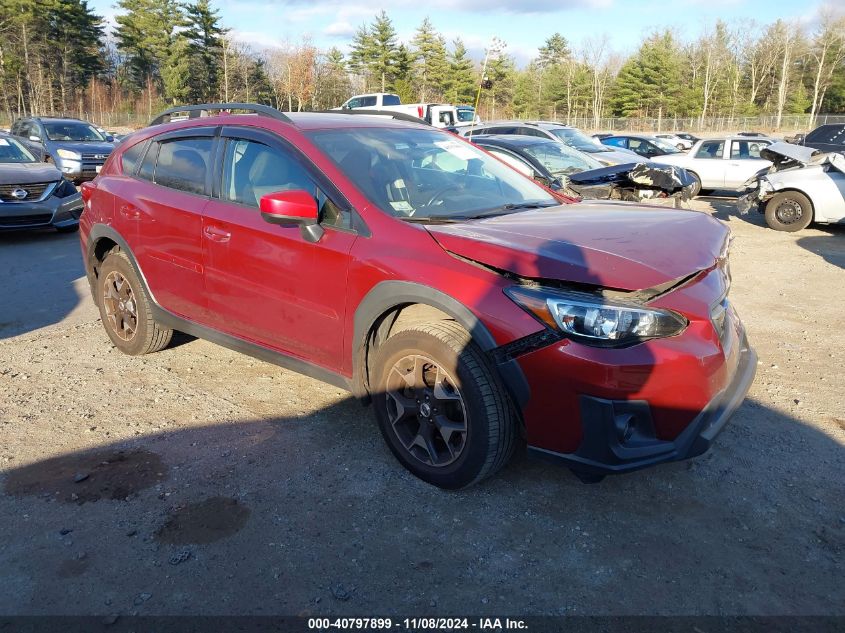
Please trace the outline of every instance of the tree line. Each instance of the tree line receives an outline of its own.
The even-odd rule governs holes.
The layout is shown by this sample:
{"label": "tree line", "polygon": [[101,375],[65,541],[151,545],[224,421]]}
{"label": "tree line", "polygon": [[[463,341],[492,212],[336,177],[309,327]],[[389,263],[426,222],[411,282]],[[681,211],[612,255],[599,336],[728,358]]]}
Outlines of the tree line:
{"label": "tree line", "polygon": [[209,0],[118,0],[114,28],[108,33],[102,18],[94,13],[85,0],[0,0],[0,116],[10,119],[26,114],[87,112],[91,115],[120,112],[150,115],[164,106],[191,102],[238,101],[265,103],[287,110],[316,110],[336,107],[354,92],[395,91],[406,101],[473,103],[482,81],[480,114],[487,118],[515,117],[566,120],[592,118],[598,127],[601,117],[696,118],[767,114],[779,119],[789,114],[845,111],[845,17],[823,10],[807,25],[780,20],[767,24],[717,22],[693,40],[685,40],[671,29],[656,30],[645,37],[635,52],[625,57],[613,51],[608,36],[589,37],[576,45],[558,32],[541,43],[538,56],[520,69],[503,41],[494,37],[485,53],[485,63],[472,59],[461,39],[448,42],[427,17],[407,42],[400,42],[390,16],[383,11],[357,29],[345,52],[338,48],[320,49],[307,38],[261,50],[233,37]]}

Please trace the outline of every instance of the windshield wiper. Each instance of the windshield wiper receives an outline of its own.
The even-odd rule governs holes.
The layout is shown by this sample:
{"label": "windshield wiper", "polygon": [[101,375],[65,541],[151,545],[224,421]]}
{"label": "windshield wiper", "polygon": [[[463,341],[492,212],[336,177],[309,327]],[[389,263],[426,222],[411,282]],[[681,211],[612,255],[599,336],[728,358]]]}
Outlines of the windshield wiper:
{"label": "windshield wiper", "polygon": [[513,211],[548,208],[558,206],[558,203],[525,202],[523,203],[510,203],[470,216],[461,216],[461,219],[479,219],[508,214]]}
{"label": "windshield wiper", "polygon": [[453,223],[466,218],[460,216],[431,215],[433,216],[394,216],[403,221],[414,223],[441,224]]}

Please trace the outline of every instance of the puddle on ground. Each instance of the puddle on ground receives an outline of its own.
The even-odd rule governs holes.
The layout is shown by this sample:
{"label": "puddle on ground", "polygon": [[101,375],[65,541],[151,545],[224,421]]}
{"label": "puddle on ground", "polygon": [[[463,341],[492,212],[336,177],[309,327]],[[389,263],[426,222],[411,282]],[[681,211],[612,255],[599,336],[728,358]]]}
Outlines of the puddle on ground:
{"label": "puddle on ground", "polygon": [[172,512],[166,523],[156,531],[155,536],[158,541],[169,544],[179,545],[211,543],[232,535],[244,527],[250,514],[250,509],[234,499],[223,497],[214,497],[203,501],[178,508]]}
{"label": "puddle on ground", "polygon": [[69,503],[95,502],[101,499],[123,500],[131,495],[164,481],[168,470],[159,455],[145,450],[115,451],[111,450],[67,455],[45,460],[13,470],[8,474],[4,489],[7,494],[18,496],[38,495],[52,498]]}

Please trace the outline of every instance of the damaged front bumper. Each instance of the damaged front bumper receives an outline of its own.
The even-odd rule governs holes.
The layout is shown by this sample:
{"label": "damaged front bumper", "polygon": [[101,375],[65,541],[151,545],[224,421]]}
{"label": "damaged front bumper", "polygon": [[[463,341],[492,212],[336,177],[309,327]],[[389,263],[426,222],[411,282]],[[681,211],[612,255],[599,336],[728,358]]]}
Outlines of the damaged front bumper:
{"label": "damaged front bumper", "polygon": [[586,199],[615,199],[634,202],[641,202],[663,198],[674,198],[677,205],[690,199],[695,182],[684,169],[676,166],[639,163],[634,163],[591,170],[568,176],[566,183],[567,189]]}
{"label": "damaged front bumper", "polygon": [[765,204],[773,194],[773,188],[769,182],[760,178],[756,183],[746,188],[736,201],[736,206],[737,212],[741,215],[747,215],[752,209],[756,209],[760,213],[764,212]]}

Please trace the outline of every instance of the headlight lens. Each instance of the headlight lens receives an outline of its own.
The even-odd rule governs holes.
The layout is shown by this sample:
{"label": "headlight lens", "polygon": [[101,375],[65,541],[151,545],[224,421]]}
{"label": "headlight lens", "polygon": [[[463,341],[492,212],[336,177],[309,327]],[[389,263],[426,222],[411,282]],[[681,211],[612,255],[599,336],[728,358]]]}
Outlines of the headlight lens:
{"label": "headlight lens", "polygon": [[531,288],[513,287],[505,290],[506,294],[519,305],[548,326],[559,331],[565,336],[586,344],[601,347],[626,347],[646,340],[677,335],[685,329],[688,323],[684,317],[671,311],[612,301],[584,293],[569,293]]}
{"label": "headlight lens", "polygon": [[74,160],[81,160],[81,155],[77,152],[69,150],[63,149],[58,149],[56,152],[58,156],[65,159]]}

